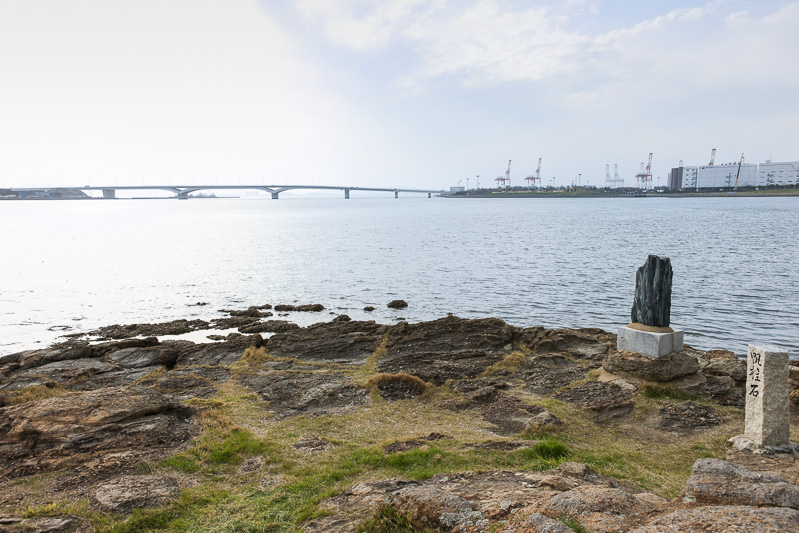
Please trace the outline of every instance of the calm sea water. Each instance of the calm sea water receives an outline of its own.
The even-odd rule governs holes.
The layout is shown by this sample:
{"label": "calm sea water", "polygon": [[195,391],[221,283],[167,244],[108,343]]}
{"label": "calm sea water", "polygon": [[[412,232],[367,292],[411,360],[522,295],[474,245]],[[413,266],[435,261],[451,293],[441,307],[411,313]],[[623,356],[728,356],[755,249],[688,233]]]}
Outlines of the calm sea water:
{"label": "calm sea water", "polygon": [[[217,309],[281,303],[322,303],[329,309],[325,313],[290,317],[303,323],[330,319],[330,311],[391,324],[401,317],[411,321],[434,319],[452,313],[464,317],[499,317],[516,326],[599,327],[612,331],[629,322],[636,270],[650,253],[670,256],[674,271],[672,325],[686,330],[686,343],[702,349],[725,348],[743,354],[749,342],[767,342],[799,355],[799,287],[797,283],[799,198],[714,198],[692,199],[645,198],[593,199],[449,199],[418,197],[307,198],[283,195],[280,200],[257,199],[0,202],[4,230],[0,247],[0,354],[48,345],[64,333],[84,332],[108,324],[165,321],[180,318],[217,318]],[[386,309],[386,303],[401,297],[411,305],[401,311]],[[369,304],[378,308],[371,314],[361,310]],[[198,301],[209,302],[205,307],[191,306]]]}

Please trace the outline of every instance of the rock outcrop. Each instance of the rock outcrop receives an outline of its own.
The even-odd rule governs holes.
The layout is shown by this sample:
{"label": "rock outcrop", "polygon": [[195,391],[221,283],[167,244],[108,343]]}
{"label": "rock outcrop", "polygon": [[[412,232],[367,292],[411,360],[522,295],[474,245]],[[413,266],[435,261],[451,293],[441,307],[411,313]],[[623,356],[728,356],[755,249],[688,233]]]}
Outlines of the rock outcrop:
{"label": "rock outcrop", "polygon": [[[247,398],[253,419],[267,419],[275,425],[312,420],[358,420],[359,410],[378,406],[387,423],[394,424],[392,410],[410,405],[429,416],[474,421],[482,437],[459,440],[458,430],[436,428],[380,442],[361,461],[405,461],[401,454],[458,445],[460,453],[533,455],[540,436],[568,428],[576,417],[623,431],[646,431],[669,442],[690,435],[712,435],[743,397],[739,361],[727,353],[702,353],[691,349],[659,359],[618,352],[613,334],[593,329],[516,328],[496,319],[467,320],[452,316],[418,324],[381,325],[370,321],[334,321],[301,328],[287,322],[262,322],[264,306],[222,320],[247,320],[241,331],[282,331],[271,336],[235,334],[210,343],[140,338],[96,343],[73,340],[58,346],[0,356],[0,503],[9,509],[24,509],[31,488],[47,473],[46,487],[63,500],[82,497],[93,509],[118,513],[167,504],[177,498],[187,479],[152,471],[150,466],[195,444],[205,428],[208,406],[225,406],[230,398]],[[719,523],[751,528],[756,524],[786,528],[797,523],[799,491],[794,481],[720,460],[698,460],[681,499],[668,501],[602,475],[583,464],[569,461],[549,471],[492,471],[439,474],[423,481],[390,479],[357,485],[320,504],[331,514],[304,525],[308,531],[353,531],[380,506],[389,506],[416,525],[444,531],[563,531],[566,523],[580,524],[589,531],[624,531],[713,530]],[[299,431],[288,439],[286,461],[315,457],[343,446],[336,438]],[[67,516],[26,518],[18,514],[0,518],[17,527],[82,527],[82,518]],[[243,460],[231,468],[248,481],[274,465],[266,452]],[[681,393],[652,400],[638,390],[644,381],[656,381],[661,390]],[[108,336],[153,330],[137,326],[107,329]],[[280,476],[273,476],[259,487],[281,484]]]}
{"label": "rock outcrop", "polygon": [[17,477],[45,470],[52,470],[69,467],[79,470],[89,470],[93,474],[130,468],[141,461],[173,452],[200,432],[191,419],[193,411],[152,388],[139,386],[111,388],[87,392],[68,393],[34,402],[0,408],[0,466],[7,477]]}
{"label": "rock outcrop", "polygon": [[671,353],[661,357],[653,357],[648,355],[637,353],[614,350],[610,350],[606,356],[602,364],[607,371],[616,374],[630,374],[644,380],[666,382],[695,373],[702,368],[696,357],[685,351]]}

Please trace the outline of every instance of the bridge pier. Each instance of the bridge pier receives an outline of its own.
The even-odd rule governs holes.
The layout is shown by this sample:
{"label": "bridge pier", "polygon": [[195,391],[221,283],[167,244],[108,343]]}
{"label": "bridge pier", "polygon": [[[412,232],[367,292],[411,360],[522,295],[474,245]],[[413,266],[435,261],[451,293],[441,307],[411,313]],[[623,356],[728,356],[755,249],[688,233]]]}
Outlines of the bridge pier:
{"label": "bridge pier", "polygon": [[428,193],[428,198],[431,198],[431,193]]}
{"label": "bridge pier", "polygon": [[117,197],[115,196],[116,190],[114,189],[104,189],[102,190],[103,198],[106,199],[114,199]]}
{"label": "bridge pier", "polygon": [[350,197],[350,191],[349,189],[345,189],[344,192],[344,197],[345,199],[349,199]]}
{"label": "bridge pier", "polygon": [[398,198],[398,191],[394,191],[395,199]]}
{"label": "bridge pier", "polygon": [[278,198],[279,193],[275,192],[273,192],[272,191],[271,196],[273,200],[277,200]]}
{"label": "bridge pier", "polygon": [[178,199],[181,200],[186,200],[189,198],[189,194],[185,192],[179,192],[177,196]]}

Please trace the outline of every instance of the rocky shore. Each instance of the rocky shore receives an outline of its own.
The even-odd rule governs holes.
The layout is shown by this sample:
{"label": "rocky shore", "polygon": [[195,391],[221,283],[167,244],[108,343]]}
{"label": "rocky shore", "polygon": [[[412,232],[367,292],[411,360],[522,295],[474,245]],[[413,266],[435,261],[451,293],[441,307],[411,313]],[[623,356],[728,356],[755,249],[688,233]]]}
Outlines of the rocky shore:
{"label": "rocky shore", "polygon": [[[207,344],[157,338],[214,327],[202,321],[113,326],[95,331],[93,343],[77,337],[59,345],[0,357],[0,531],[241,531],[642,531],[786,531],[799,529],[799,468],[794,457],[749,455],[730,451],[725,440],[743,429],[745,364],[730,352],[686,349],[659,359],[616,350],[616,335],[596,329],[517,328],[497,319],[466,320],[451,316],[426,323],[386,325],[342,319],[303,327],[273,317],[278,307],[262,306],[229,313],[214,325],[240,331]],[[792,399],[799,401],[799,367],[791,367]],[[317,312],[318,306],[299,306],[289,311]],[[797,405],[791,404],[792,429],[796,430]]]}

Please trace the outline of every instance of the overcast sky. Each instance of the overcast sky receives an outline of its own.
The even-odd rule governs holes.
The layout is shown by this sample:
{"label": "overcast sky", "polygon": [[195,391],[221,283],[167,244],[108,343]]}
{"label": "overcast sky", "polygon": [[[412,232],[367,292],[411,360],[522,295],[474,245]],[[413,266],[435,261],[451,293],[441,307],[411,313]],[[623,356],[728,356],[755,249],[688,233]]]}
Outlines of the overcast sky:
{"label": "overcast sky", "polygon": [[737,161],[743,151],[748,162],[799,160],[799,33],[799,2],[733,0],[708,2],[673,1],[349,0],[0,0],[0,185],[8,187],[92,185],[281,183],[429,188],[438,189],[461,183],[491,185],[512,158],[511,183],[521,185],[542,157],[542,177],[563,186],[582,174],[582,183],[604,184],[606,164],[618,163],[621,176],[631,185],[642,161],[653,151],[653,174],[663,185],[669,169],[683,160],[686,165],[707,164],[712,147],[718,149],[716,163]]}

